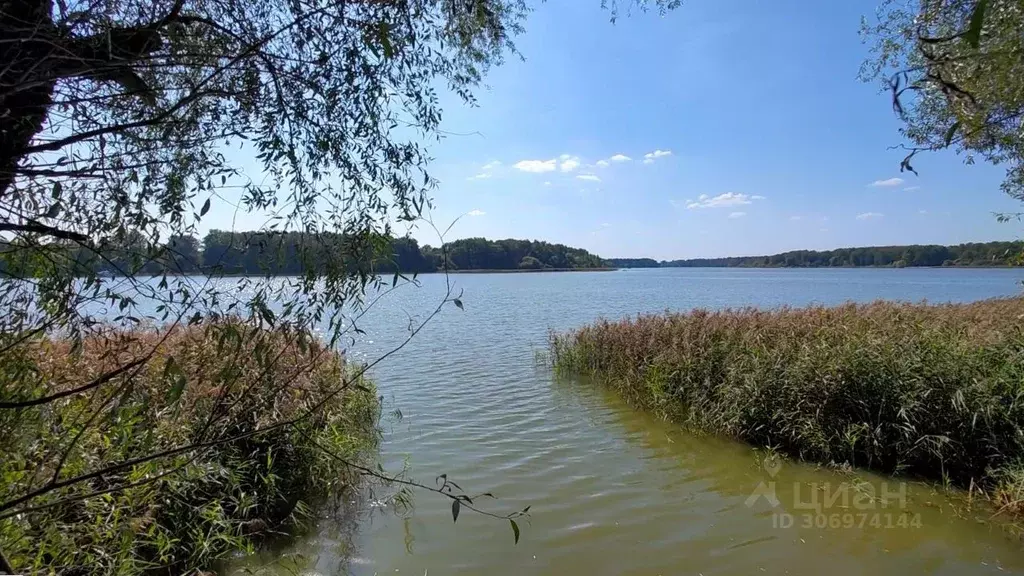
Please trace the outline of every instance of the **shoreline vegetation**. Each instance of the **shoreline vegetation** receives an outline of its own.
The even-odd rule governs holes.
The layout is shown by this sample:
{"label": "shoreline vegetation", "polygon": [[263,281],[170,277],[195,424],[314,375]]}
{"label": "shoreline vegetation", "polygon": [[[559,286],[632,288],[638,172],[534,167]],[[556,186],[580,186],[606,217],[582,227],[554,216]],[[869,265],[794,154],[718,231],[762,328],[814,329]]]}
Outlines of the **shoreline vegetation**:
{"label": "shoreline vegetation", "polygon": [[[640,268],[709,267],[796,268],[1011,267],[1024,265],[1024,242],[967,243],[954,246],[918,245],[845,248],[825,251],[798,250],[773,255],[660,261],[648,258],[604,258],[583,249],[536,240],[466,238],[447,243],[444,247],[422,246],[412,237],[314,235],[301,233],[235,232],[212,230],[201,240],[191,236],[173,236],[160,246],[134,236],[86,250],[74,244],[55,243],[48,247],[50,263],[68,268],[73,275],[86,276],[94,274],[122,276],[127,274],[174,275],[204,274],[222,276],[296,276],[322,270],[342,270],[358,275],[422,274],[446,271],[450,273],[476,272],[481,273],[555,271],[600,271]],[[23,252],[12,242],[0,247],[0,276],[27,277],[38,275],[38,261],[23,261]]]}
{"label": "shoreline vegetation", "polygon": [[[49,247],[49,263],[69,270],[72,275],[181,274],[298,276],[339,270],[352,275],[417,274],[444,271],[453,272],[476,271],[553,271],[609,269],[603,259],[583,249],[534,240],[467,238],[446,243],[444,247],[421,246],[411,237],[393,238],[376,234],[358,235],[251,232],[230,232],[211,230],[202,241],[192,236],[175,236],[156,246],[143,237],[132,237],[86,250],[72,243],[55,243]],[[25,251],[12,244],[0,246],[0,276],[25,277],[37,275],[38,262],[23,260]]]}
{"label": "shoreline vegetation", "polygon": [[586,378],[612,388],[633,406],[679,423],[690,430],[735,438],[756,447],[770,447],[795,458],[811,462],[851,466],[934,481],[988,495],[1000,510],[1018,515],[1024,512],[1024,401],[1024,298],[1007,298],[964,304],[927,305],[880,302],[829,307],[785,308],[768,311],[750,308],[640,316],[620,321],[602,321],[550,338],[551,363],[557,375]]}
{"label": "shoreline vegetation", "polygon": [[817,267],[1000,267],[1020,266],[1024,263],[1024,241],[996,241],[983,243],[968,243],[950,246],[934,245],[910,245],[853,247],[822,251],[800,250],[785,252],[772,255],[713,258],[703,258],[662,261],[647,258],[613,258],[604,260],[608,265],[620,268],[718,267],[798,268]]}
{"label": "shoreline vegetation", "polygon": [[[551,268],[529,269],[477,269],[455,270],[449,270],[448,273],[453,274],[500,274],[537,273],[564,272],[611,272],[619,270],[619,268],[605,267],[589,267],[587,268]],[[440,273],[443,271],[428,272],[425,274],[431,274]]]}
{"label": "shoreline vegetation", "polygon": [[[358,487],[358,473],[337,458],[359,463],[369,458],[378,442],[379,403],[372,385],[336,351],[326,348],[313,335],[256,327],[234,320],[169,329],[142,328],[87,337],[78,348],[69,341],[40,338],[19,347],[20,363],[9,358],[2,367],[8,374],[24,366],[38,367],[36,378],[5,379],[4,402],[29,402],[25,407],[0,411],[0,453],[11,457],[0,459],[0,497],[4,502],[46,484],[49,478],[63,480],[92,474],[97,468],[114,466],[109,472],[40,495],[29,510],[0,519],[0,548],[18,573],[78,573],[86,566],[89,572],[132,575],[193,572],[209,568],[216,560],[254,551],[259,544],[280,533],[300,530],[314,521],[318,508]],[[146,360],[135,369],[115,374],[97,394],[59,394],[79,388],[122,365],[132,365],[132,357]],[[175,454],[176,447],[202,445],[208,438],[240,438]],[[33,398],[59,398],[35,406]],[[149,459],[149,455],[166,452],[169,456]],[[11,390],[10,381],[27,384]],[[274,425],[296,419],[289,427]]]}

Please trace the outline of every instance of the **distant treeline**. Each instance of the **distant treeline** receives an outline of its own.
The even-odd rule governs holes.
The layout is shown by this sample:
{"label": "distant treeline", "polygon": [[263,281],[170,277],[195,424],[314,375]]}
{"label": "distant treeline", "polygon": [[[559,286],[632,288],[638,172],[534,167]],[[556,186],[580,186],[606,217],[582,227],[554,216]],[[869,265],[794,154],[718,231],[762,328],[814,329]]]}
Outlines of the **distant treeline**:
{"label": "distant treeline", "polygon": [[[155,244],[140,236],[129,236],[94,249],[84,249],[74,244],[51,244],[52,255],[61,254],[78,270],[120,275],[126,273],[159,274],[166,272],[190,274],[195,273],[296,275],[313,270],[342,270],[382,274],[435,272],[444,269],[444,250],[427,245],[420,247],[415,239],[408,237],[390,238],[383,236],[346,237],[330,234],[232,232],[212,230],[202,240],[189,236],[172,236],[165,243]],[[602,258],[581,249],[540,241],[508,239],[502,240],[469,238],[454,241],[446,245],[449,270],[497,270],[590,269],[605,267]],[[25,252],[15,244],[0,241],[0,271],[12,276],[34,275],[18,257]]]}
{"label": "distant treeline", "polygon": [[1020,265],[1024,242],[990,242],[986,243],[970,243],[951,246],[929,245],[889,246],[846,248],[824,251],[798,250],[767,256],[688,259],[684,260],[658,261],[646,258],[604,260],[607,266],[621,268],[684,267],[868,267],[873,266],[896,267],[947,266],[1005,266]]}

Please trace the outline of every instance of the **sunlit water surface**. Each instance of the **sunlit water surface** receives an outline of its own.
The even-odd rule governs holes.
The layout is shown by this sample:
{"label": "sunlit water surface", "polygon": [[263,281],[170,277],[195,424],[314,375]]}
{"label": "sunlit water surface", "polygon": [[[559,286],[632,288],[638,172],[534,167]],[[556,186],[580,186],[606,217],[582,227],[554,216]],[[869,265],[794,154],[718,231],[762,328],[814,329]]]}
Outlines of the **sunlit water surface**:
{"label": "sunlit water surface", "polygon": [[[1011,270],[927,269],[755,270],[731,269],[667,269],[593,273],[453,275],[465,309],[449,305],[407,346],[372,371],[389,409],[399,408],[405,418],[387,421],[381,459],[392,472],[408,465],[410,477],[430,485],[443,472],[470,492],[493,492],[499,499],[479,501],[488,510],[501,513],[532,506],[517,546],[508,523],[464,511],[453,525],[449,500],[427,493],[417,493],[413,512],[395,516],[373,501],[357,503],[355,515],[341,521],[325,521],[320,529],[283,549],[238,563],[236,567],[281,573],[364,574],[736,575],[743,574],[980,574],[1024,571],[1024,546],[996,522],[983,522],[993,511],[924,484],[908,484],[863,473],[854,476],[791,462],[766,471],[756,452],[737,443],[686,434],[674,426],[633,410],[606,391],[583,382],[557,380],[538,357],[545,352],[548,330],[567,330],[598,319],[698,307],[778,306],[883,299],[938,302],[969,301],[1018,293],[1023,272]],[[411,319],[422,319],[444,294],[444,276],[421,276],[422,286],[395,291],[359,323],[366,332],[348,352],[361,360],[372,360],[404,340]],[[765,497],[750,497],[771,492],[778,500],[777,508]]]}

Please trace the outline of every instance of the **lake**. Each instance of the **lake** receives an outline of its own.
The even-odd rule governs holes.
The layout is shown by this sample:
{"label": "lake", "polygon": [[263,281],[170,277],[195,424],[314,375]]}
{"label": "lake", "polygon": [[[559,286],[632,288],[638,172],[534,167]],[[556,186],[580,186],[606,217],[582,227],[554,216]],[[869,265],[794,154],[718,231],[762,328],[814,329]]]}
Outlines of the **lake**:
{"label": "lake", "polygon": [[[324,521],[319,530],[286,548],[241,563],[285,574],[295,569],[326,574],[581,574],[704,574],[991,574],[1024,570],[1024,547],[997,522],[983,522],[994,512],[962,494],[860,472],[853,474],[786,461],[778,467],[763,465],[762,455],[738,443],[684,433],[677,427],[635,411],[602,389],[584,382],[556,380],[543,360],[548,331],[570,329],[598,319],[695,308],[824,304],[881,299],[940,302],[976,300],[1019,293],[1024,271],[1004,269],[655,269],[594,273],[452,275],[465,310],[449,305],[404,348],[372,371],[389,410],[399,409],[404,417],[386,419],[381,461],[390,472],[408,465],[409,477],[430,485],[443,472],[471,493],[493,492],[498,500],[478,499],[480,506],[497,514],[532,506],[517,546],[508,523],[464,510],[453,525],[449,500],[430,493],[415,492],[414,509],[401,516],[384,510],[387,491],[380,489],[343,522]],[[359,324],[366,332],[348,353],[359,360],[372,360],[404,339],[411,319],[422,319],[444,294],[444,276],[428,275],[382,300]]]}

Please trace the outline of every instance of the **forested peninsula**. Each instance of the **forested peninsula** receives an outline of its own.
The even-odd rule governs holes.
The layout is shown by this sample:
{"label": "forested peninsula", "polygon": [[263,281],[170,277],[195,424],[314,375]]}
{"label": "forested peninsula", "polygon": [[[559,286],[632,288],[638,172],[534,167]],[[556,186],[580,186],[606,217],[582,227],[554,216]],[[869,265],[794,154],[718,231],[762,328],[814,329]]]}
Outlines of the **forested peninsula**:
{"label": "forested peninsula", "polygon": [[[492,270],[499,271],[588,270],[608,269],[603,258],[582,249],[537,240],[466,238],[447,243],[444,248],[422,245],[410,237],[391,238],[379,235],[347,236],[332,234],[237,232],[211,230],[201,240],[193,236],[181,235],[169,237],[165,242],[155,243],[144,237],[130,235],[95,248],[84,248],[74,243],[50,244],[50,261],[66,263],[81,273],[89,272],[116,275],[128,273],[157,274],[300,275],[312,270],[340,270],[381,274],[434,272],[446,269],[451,272]],[[21,261],[23,252],[14,244],[7,244],[0,252],[0,271],[15,276],[32,276],[31,263]]]}

